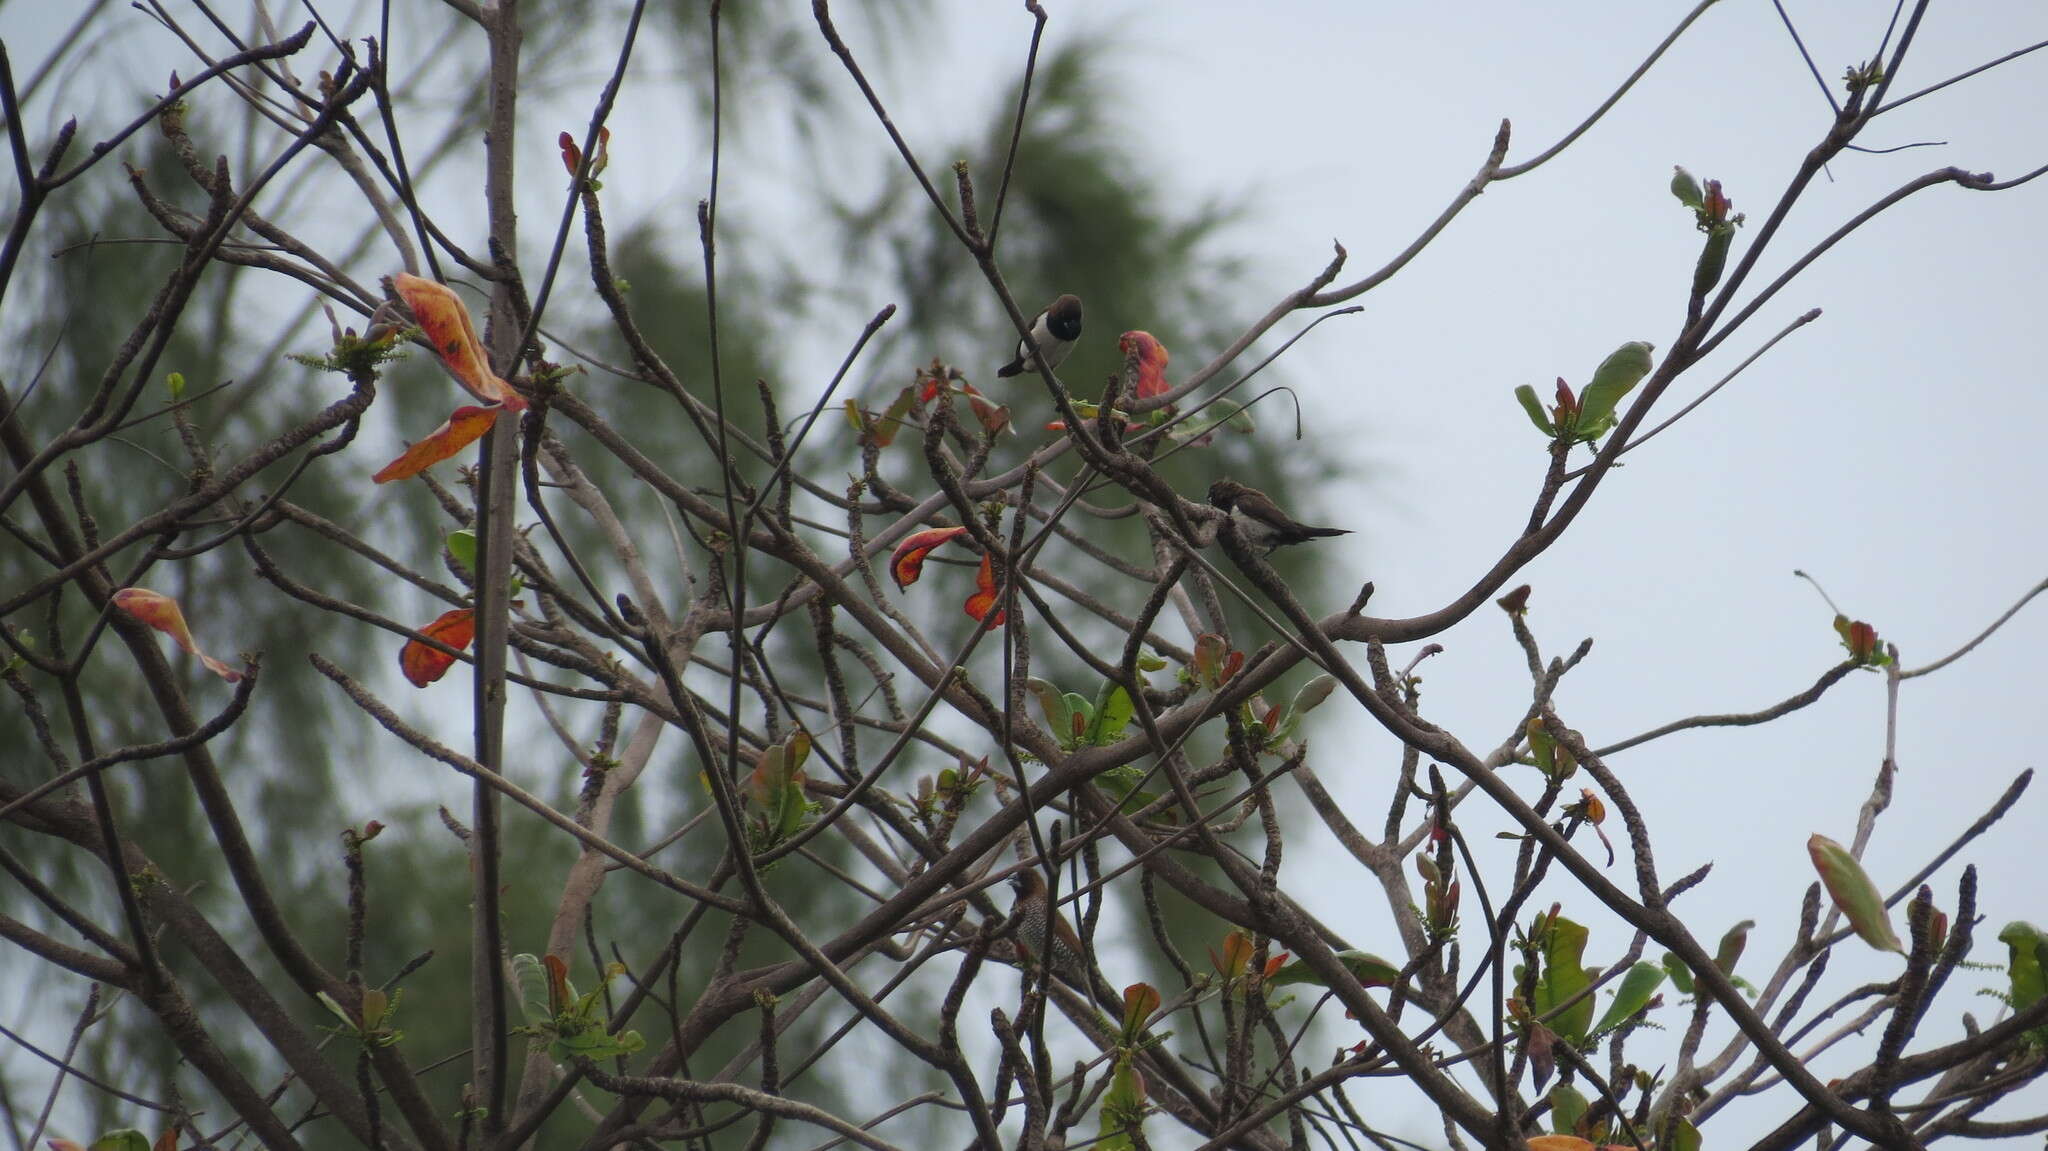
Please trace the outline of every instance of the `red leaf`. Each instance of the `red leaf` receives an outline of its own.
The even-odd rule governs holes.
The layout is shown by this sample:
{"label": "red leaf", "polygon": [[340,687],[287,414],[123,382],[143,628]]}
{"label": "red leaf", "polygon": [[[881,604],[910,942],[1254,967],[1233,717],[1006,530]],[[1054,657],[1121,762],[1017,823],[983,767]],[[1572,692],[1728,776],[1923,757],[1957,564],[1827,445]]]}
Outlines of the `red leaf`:
{"label": "red leaf", "polygon": [[993,433],[1003,431],[1010,424],[1010,412],[1007,406],[999,405],[984,396],[970,385],[962,383],[961,390],[968,400],[976,418],[986,432]]}
{"label": "red leaf", "polygon": [[235,683],[244,678],[242,673],[207,655],[198,647],[174,598],[141,587],[128,587],[115,592],[111,598],[113,605],[139,621],[172,637],[182,649],[200,660],[207,669],[228,682]]}
{"label": "red leaf", "polygon": [[967,533],[969,528],[963,526],[924,529],[910,534],[897,545],[891,556],[890,571],[900,591],[919,579],[925,559],[932,550]]}
{"label": "red leaf", "polygon": [[978,590],[968,598],[964,605],[964,611],[971,617],[979,621],[988,615],[991,609],[995,609],[995,615],[989,626],[996,627],[1004,626],[1006,612],[995,608],[997,600],[996,586],[991,557],[985,552],[975,578]]}
{"label": "red leaf", "polygon": [[1137,398],[1144,399],[1164,394],[1170,390],[1164,374],[1169,355],[1167,348],[1148,332],[1134,330],[1123,333],[1119,339],[1119,349],[1127,359],[1135,355],[1138,361],[1135,388]]}
{"label": "red leaf", "polygon": [[577,176],[581,163],[581,155],[580,150],[573,136],[567,130],[558,134],[558,144],[565,167],[571,177]]}
{"label": "red leaf", "polygon": [[454,455],[489,431],[499,414],[507,408],[494,405],[488,407],[464,406],[455,410],[450,419],[425,438],[412,444],[404,453],[374,475],[373,480],[379,484],[415,476],[437,463]]}
{"label": "red leaf", "polygon": [[[414,686],[423,688],[439,680],[456,661],[455,657],[416,640],[409,640],[401,650],[400,661],[403,674]],[[422,634],[458,650],[467,649],[474,637],[474,611],[468,607],[448,611],[419,630]]]}
{"label": "red leaf", "polygon": [[452,376],[469,392],[484,403],[501,404],[514,411],[525,409],[527,402],[502,379],[491,372],[486,355],[478,339],[466,306],[452,290],[442,284],[400,272],[392,278],[392,285]]}

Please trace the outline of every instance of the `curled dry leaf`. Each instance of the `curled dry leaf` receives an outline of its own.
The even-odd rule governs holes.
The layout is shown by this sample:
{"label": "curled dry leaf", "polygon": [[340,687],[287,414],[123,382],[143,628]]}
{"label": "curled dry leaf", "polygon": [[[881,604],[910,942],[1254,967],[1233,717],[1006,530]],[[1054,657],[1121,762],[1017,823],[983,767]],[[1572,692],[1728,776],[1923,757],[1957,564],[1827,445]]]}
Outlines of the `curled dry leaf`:
{"label": "curled dry leaf", "polygon": [[920,578],[923,565],[930,552],[943,544],[967,534],[968,530],[965,526],[924,529],[913,533],[903,539],[893,551],[889,565],[891,574],[900,589],[905,589]]}
{"label": "curled dry leaf", "polygon": [[503,407],[464,406],[455,410],[450,419],[426,437],[414,443],[400,456],[375,474],[372,479],[378,484],[414,477],[435,464],[454,455],[489,431]]}
{"label": "curled dry leaf", "polygon": [[1127,358],[1135,354],[1139,360],[1134,394],[1141,400],[1164,394],[1170,390],[1165,378],[1165,368],[1169,359],[1169,353],[1162,343],[1149,333],[1141,330],[1123,332],[1119,339],[1119,349]]}
{"label": "curled dry leaf", "polygon": [[439,283],[401,272],[392,278],[392,285],[451,375],[470,393],[485,403],[500,404],[513,411],[523,410],[528,403],[502,379],[491,372],[487,358],[473,326],[468,309],[453,290]]}
{"label": "curled dry leaf", "polygon": [[[423,688],[443,677],[455,661],[455,657],[417,640],[409,640],[400,651],[400,663],[403,674],[414,686]],[[446,612],[420,629],[421,633],[458,650],[467,649],[474,637],[474,609],[461,608]]]}
{"label": "curled dry leaf", "polygon": [[174,598],[141,587],[128,587],[115,592],[112,598],[113,605],[139,621],[172,637],[183,650],[200,660],[206,668],[227,682],[234,683],[245,678],[242,673],[207,655],[198,647]]}

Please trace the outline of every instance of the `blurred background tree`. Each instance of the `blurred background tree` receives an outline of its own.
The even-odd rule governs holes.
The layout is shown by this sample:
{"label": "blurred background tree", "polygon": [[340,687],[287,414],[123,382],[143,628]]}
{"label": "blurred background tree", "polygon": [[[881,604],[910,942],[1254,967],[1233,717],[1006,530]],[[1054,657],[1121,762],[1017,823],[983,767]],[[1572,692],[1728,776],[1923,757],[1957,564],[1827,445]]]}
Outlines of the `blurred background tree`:
{"label": "blurred background tree", "polygon": [[[865,115],[796,7],[732,5],[725,15],[727,180],[790,184],[832,208],[792,222],[777,198],[731,194],[721,218],[720,334],[730,410],[751,434],[763,431],[748,381],[767,380],[787,421],[799,418],[821,388],[820,350],[842,347],[882,301],[901,310],[843,392],[879,408],[935,356],[957,367],[1033,432],[1052,414],[1036,382],[993,379],[1016,341],[973,267],[894,161],[871,147]],[[445,781],[394,777],[390,748],[366,739],[305,660],[315,650],[350,665],[394,669],[397,638],[275,594],[249,594],[247,553],[228,548],[178,567],[173,593],[194,617],[234,621],[234,634],[267,654],[261,721],[238,725],[218,748],[294,927],[318,957],[342,953],[340,831],[369,815],[391,827],[368,852],[373,917],[364,970],[381,979],[430,951],[435,957],[409,979],[402,1025],[421,1064],[468,1047],[464,1013],[431,1007],[467,1000],[468,877],[435,811]],[[1249,258],[1234,249],[1227,201],[1178,212],[1164,189],[1180,176],[1149,163],[1137,126],[1122,120],[1109,42],[1053,47],[1041,61],[1004,223],[1009,274],[1028,306],[1066,290],[1087,301],[1087,336],[1062,374],[1085,397],[1121,364],[1116,333],[1145,328],[1177,352],[1175,378],[1234,335],[1248,308],[1229,293]],[[115,168],[104,166],[50,207],[0,320],[0,370],[33,441],[42,442],[73,416],[67,398],[93,385],[179,255]],[[316,297],[258,269],[210,269],[151,386],[167,401],[175,371],[193,424],[233,446],[339,394],[338,383],[284,359],[327,343]],[[442,220],[480,221],[478,54],[455,49],[472,30],[447,7],[393,5],[391,66],[409,163],[422,199]],[[658,350],[695,395],[711,398],[703,270],[690,211],[664,202],[611,219],[613,264]],[[43,122],[80,114],[82,139],[102,138],[144,104],[169,68],[113,64],[164,58],[161,20],[101,1],[79,11],[25,107]],[[521,119],[536,140],[579,125],[616,47],[577,0],[526,4]],[[591,297],[580,229],[572,233],[549,329],[556,360],[593,359],[573,385],[656,445],[678,416],[654,389],[603,370],[632,362]],[[1190,493],[1226,470],[1311,515],[1313,483],[1331,464],[1295,438],[1291,397],[1281,392],[1256,408],[1265,436],[1224,436],[1216,451],[1183,453],[1164,473]],[[366,284],[398,263],[334,164],[297,164],[261,206]],[[701,6],[657,5],[629,99],[668,102],[678,139],[708,140],[711,55]],[[188,790],[131,787],[124,826],[201,908],[224,911],[233,892]],[[171,421],[159,417],[94,450],[91,512],[111,530],[162,504],[190,467]],[[322,483],[317,467],[287,498],[310,514],[341,521],[423,573],[442,569],[442,537],[459,525],[427,498],[361,501],[356,488]],[[260,540],[286,574],[328,595],[424,623],[441,605],[342,557],[316,533],[285,525]],[[531,820],[507,825],[506,936],[513,951],[539,951],[571,844]],[[150,1096],[169,1095],[177,1056],[148,1015],[119,1009],[88,1034],[79,1065]],[[202,154],[227,151],[238,183],[263,162],[274,134],[245,103],[216,86],[193,97],[188,126]],[[393,369],[364,435],[390,443],[441,418],[446,389],[419,355]],[[901,0],[861,8],[889,69],[913,77],[951,8]],[[696,782],[676,777],[631,791],[612,830],[618,843],[646,843],[705,808]],[[84,909],[112,912],[104,875],[37,837],[12,834],[0,847]],[[523,269],[537,275],[560,208],[560,178],[545,168],[522,172]],[[991,196],[1011,132],[1014,88],[994,103],[985,129],[927,151],[967,161]],[[617,138],[613,155],[645,171],[669,162],[676,206],[703,194],[702,149]],[[538,729],[514,744],[541,750],[517,769],[543,798],[573,808],[580,766]],[[12,1045],[0,1051],[0,1099],[18,1139],[31,1123],[47,1068]],[[153,738],[121,704],[139,685],[116,672],[86,682],[101,746]],[[665,508],[606,455],[584,461],[631,524],[661,525]],[[612,882],[600,896],[599,923],[661,923],[674,906],[641,884]],[[125,148],[124,159],[184,192],[185,211],[205,206],[158,133],[146,129]],[[278,33],[257,8],[222,4],[218,26],[198,25],[215,55]],[[65,1095],[60,1128],[96,1131],[138,1122],[115,1098],[82,1090]],[[222,1035],[250,1039],[231,1055],[266,1078],[282,1070],[217,994],[198,1003]],[[683,876],[709,873],[718,845],[701,835],[666,851],[660,863]],[[47,569],[27,548],[0,545],[0,587],[22,586]],[[79,1006],[0,979],[17,1019]],[[858,473],[853,437],[821,434],[807,450],[845,457],[813,474]],[[6,882],[0,912],[61,932],[46,909]],[[278,974],[245,921],[224,914],[241,952],[267,980]],[[425,1076],[438,1104],[455,1111],[466,1059]],[[24,711],[0,706],[0,747],[32,747]],[[665,460],[679,478],[715,484],[716,460]],[[796,913],[834,892],[780,883],[775,892]],[[748,1022],[706,1049],[714,1067],[754,1037]],[[682,970],[708,967],[721,939],[700,931]],[[314,1124],[300,1134],[314,1147],[347,1143],[340,1129]],[[830,1021],[807,1014],[790,1036],[798,1050]],[[1142,533],[1128,520],[1124,551],[1144,564]],[[286,460],[255,481],[266,492],[292,470]],[[63,617],[75,631],[90,621],[74,596]],[[896,1052],[904,1077],[935,1074]],[[568,524],[572,542],[592,543],[590,528]],[[1020,459],[1032,435],[997,450]],[[1259,379],[1260,390],[1285,381],[1279,367]],[[757,602],[777,588],[758,575]]]}

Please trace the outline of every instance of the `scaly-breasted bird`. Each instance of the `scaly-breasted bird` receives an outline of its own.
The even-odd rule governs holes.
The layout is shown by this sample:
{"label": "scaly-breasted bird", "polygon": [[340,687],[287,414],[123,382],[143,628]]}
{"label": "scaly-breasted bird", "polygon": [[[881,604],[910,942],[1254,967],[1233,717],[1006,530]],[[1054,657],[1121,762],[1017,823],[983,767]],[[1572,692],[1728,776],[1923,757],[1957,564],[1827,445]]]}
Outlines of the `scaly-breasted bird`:
{"label": "scaly-breasted bird", "polygon": [[1248,544],[1265,552],[1284,545],[1304,542],[1312,539],[1348,534],[1348,529],[1306,525],[1288,516],[1265,494],[1228,478],[1213,481],[1208,493],[1209,503],[1228,514],[1235,528]]}
{"label": "scaly-breasted bird", "polygon": [[1012,912],[1017,916],[1016,939],[1035,961],[1048,960],[1047,923],[1051,923],[1049,960],[1053,973],[1080,988],[1089,987],[1081,940],[1064,916],[1049,906],[1047,882],[1036,868],[1019,872],[1011,881],[1018,893]]}
{"label": "scaly-breasted bird", "polygon": [[1035,344],[1047,368],[1055,368],[1067,358],[1082,331],[1082,305],[1078,297],[1071,294],[1062,294],[1033,318],[1029,326],[1030,342],[1020,339],[1014,360],[997,371],[999,377],[1013,377],[1036,367],[1030,356],[1030,345]]}

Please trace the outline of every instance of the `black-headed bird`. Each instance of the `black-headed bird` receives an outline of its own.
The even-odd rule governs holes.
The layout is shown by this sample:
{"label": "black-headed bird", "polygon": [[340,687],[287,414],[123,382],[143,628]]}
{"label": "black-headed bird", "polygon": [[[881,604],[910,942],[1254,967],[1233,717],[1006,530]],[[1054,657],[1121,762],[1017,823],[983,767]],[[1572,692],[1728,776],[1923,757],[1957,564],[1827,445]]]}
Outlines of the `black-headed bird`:
{"label": "black-headed bird", "polygon": [[999,377],[1014,377],[1035,366],[1029,354],[1034,344],[1047,369],[1057,368],[1070,354],[1082,331],[1082,306],[1079,298],[1071,294],[1062,294],[1033,318],[1029,326],[1030,340],[1019,339],[1015,359],[997,371]]}

